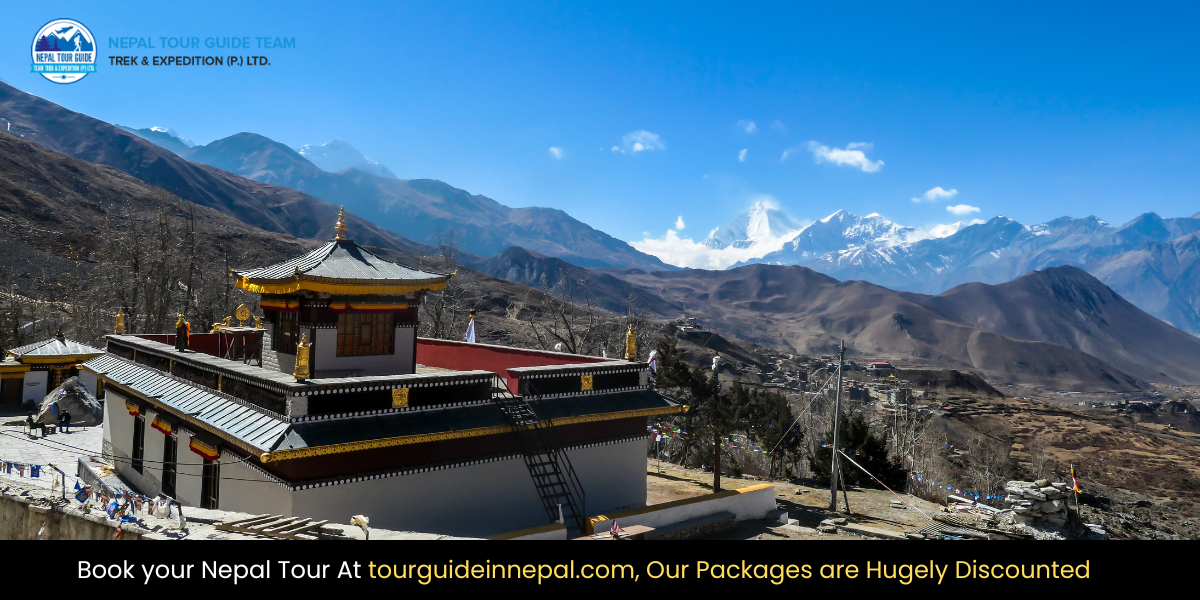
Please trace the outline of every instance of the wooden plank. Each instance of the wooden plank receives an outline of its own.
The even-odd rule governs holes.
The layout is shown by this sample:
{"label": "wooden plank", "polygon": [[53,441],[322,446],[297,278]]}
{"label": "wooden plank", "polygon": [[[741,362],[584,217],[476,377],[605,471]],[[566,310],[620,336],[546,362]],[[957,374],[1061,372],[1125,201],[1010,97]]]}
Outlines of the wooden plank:
{"label": "wooden plank", "polygon": [[292,519],[285,523],[279,523],[263,530],[265,531],[269,531],[273,533],[279,532],[279,531],[292,528],[298,525],[301,525],[312,520],[308,518],[298,519],[300,520]]}
{"label": "wooden plank", "polygon": [[284,525],[294,522],[294,518],[290,517],[282,517],[284,518],[267,520],[250,525],[244,525],[239,527],[239,528],[255,532],[262,531],[266,529]]}
{"label": "wooden plank", "polygon": [[290,531],[288,532],[293,534],[306,533],[310,532],[315,534],[320,528],[329,522],[328,519],[311,523],[299,529]]}
{"label": "wooden plank", "polygon": [[285,528],[278,531],[278,533],[287,534],[291,534],[298,533],[314,525],[319,527],[329,522],[327,521],[318,521],[316,522],[295,524],[291,527]]}
{"label": "wooden plank", "polygon": [[218,526],[224,525],[225,526],[230,527],[257,521],[265,517],[272,516],[268,514],[262,514],[250,518],[218,524]]}

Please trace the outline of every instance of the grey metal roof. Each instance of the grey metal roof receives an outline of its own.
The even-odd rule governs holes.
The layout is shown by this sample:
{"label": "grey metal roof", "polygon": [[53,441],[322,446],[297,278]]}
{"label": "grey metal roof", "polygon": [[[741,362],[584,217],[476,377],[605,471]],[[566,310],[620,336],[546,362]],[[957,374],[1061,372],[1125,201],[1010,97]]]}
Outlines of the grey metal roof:
{"label": "grey metal roof", "polygon": [[[164,404],[180,414],[192,416],[208,427],[245,442],[262,451],[270,451],[322,446],[387,438],[508,425],[498,406],[493,404],[471,405],[442,409],[291,423],[245,405],[233,397],[163,373],[157,370],[111,354],[105,354],[85,363],[84,367],[118,384]],[[534,412],[542,419],[560,419],[626,411],[678,407],[676,403],[649,389],[620,392],[590,394],[532,402]]]}
{"label": "grey metal roof", "polygon": [[450,276],[422,271],[385,260],[349,240],[333,240],[300,257],[269,266],[233,272],[237,275],[255,281],[268,281],[291,280],[299,273],[309,278],[332,280],[362,281],[374,283],[392,282],[412,284],[444,282]]}
{"label": "grey metal roof", "polygon": [[57,356],[66,357],[102,354],[103,350],[68,339],[50,338],[50,339],[26,345],[7,351],[16,357],[29,356],[42,356],[46,357]]}
{"label": "grey metal roof", "polygon": [[83,367],[96,373],[117,384],[160,402],[182,415],[188,415],[210,427],[242,440],[255,448],[266,450],[275,445],[288,429],[289,423],[249,407],[227,395],[214,391],[111,354],[105,354],[84,363]]}

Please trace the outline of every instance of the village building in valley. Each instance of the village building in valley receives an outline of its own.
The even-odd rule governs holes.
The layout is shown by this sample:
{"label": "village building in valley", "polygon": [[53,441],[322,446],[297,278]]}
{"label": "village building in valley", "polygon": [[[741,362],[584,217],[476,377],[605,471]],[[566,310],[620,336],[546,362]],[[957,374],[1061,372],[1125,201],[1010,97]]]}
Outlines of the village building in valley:
{"label": "village building in valley", "polygon": [[304,256],[268,267],[230,271],[238,287],[261,295],[262,318],[244,307],[208,332],[191,332],[181,316],[175,333],[108,336],[106,352],[82,364],[81,381],[105,400],[104,451],[120,474],[146,495],[168,494],[187,506],[306,517],[342,522],[357,514],[368,515],[373,527],[479,537],[556,522],[582,533],[586,516],[646,505],[645,446],[647,417],[684,412],[685,408],[649,389],[646,363],[637,361],[631,329],[623,360],[416,337],[419,307],[426,292],[443,289],[453,275],[425,272],[384,260],[348,239],[340,215],[336,238]]}

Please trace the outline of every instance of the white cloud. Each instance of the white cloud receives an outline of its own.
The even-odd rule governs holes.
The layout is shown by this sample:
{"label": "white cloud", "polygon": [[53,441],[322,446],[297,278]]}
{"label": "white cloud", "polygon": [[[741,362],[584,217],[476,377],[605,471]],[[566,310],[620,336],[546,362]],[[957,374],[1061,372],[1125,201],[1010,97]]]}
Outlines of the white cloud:
{"label": "white cloud", "polygon": [[683,230],[686,226],[681,214],[677,219],[675,226],[674,226],[676,230]]}
{"label": "white cloud", "polygon": [[981,219],[973,219],[969,221],[962,221],[946,224],[940,224],[929,227],[927,230],[930,235],[935,238],[944,238],[956,233],[963,228],[973,225],[982,224],[986,222]]}
{"label": "white cloud", "polygon": [[787,128],[780,120],[774,120],[770,127],[782,133],[786,133]]}
{"label": "white cloud", "polygon": [[554,159],[561,160],[563,155],[563,151],[561,147],[549,147],[549,153]]}
{"label": "white cloud", "polygon": [[934,202],[944,199],[948,200],[954,197],[959,192],[955,189],[946,190],[939,186],[937,186],[924,193],[922,198],[915,197],[910,200],[918,203],[923,201]]}
{"label": "white cloud", "polygon": [[622,138],[622,143],[623,147],[613,146],[612,151],[624,153],[629,152],[635,154],[643,151],[654,150],[665,150],[665,144],[658,134],[644,130],[637,130],[625,134]]}
{"label": "white cloud", "polygon": [[950,205],[946,206],[946,210],[951,213],[960,216],[980,212],[980,208],[964,204],[958,205]]}
{"label": "white cloud", "polygon": [[[743,247],[730,246],[722,249],[713,249],[688,237],[683,237],[677,229],[667,229],[663,237],[656,239],[643,232],[643,240],[629,242],[632,246],[638,250],[655,256],[669,264],[683,267],[718,270],[723,269],[737,263],[757,258],[781,249],[787,241],[795,237],[799,230],[788,232],[777,237],[771,236],[756,240],[753,244]],[[715,228],[707,234],[712,235],[720,228]],[[803,221],[800,225],[807,225],[809,221]],[[676,225],[681,225],[682,216]]]}
{"label": "white cloud", "polygon": [[811,141],[804,145],[793,147],[784,151],[781,157],[781,162],[785,161],[791,154],[801,150],[806,150],[812,153],[816,163],[828,162],[841,166],[848,166],[860,169],[864,172],[870,173],[878,171],[884,164],[883,160],[872,161],[866,157],[865,151],[874,148],[872,143],[850,143],[844,149],[834,148],[822,145],[815,141]]}
{"label": "white cloud", "polygon": [[745,160],[747,153],[748,149],[741,149],[738,154],[738,158],[739,162],[745,162]]}
{"label": "white cloud", "polygon": [[757,126],[754,121],[740,120],[735,124],[742,129],[747,133],[755,133],[757,130]]}

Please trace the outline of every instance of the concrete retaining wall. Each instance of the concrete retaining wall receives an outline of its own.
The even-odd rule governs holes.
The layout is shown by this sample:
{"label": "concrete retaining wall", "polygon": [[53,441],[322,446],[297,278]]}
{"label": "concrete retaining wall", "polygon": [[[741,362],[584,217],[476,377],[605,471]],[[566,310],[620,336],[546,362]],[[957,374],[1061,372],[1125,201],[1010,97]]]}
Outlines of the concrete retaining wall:
{"label": "concrete retaining wall", "polygon": [[727,511],[735,515],[737,521],[766,518],[767,513],[776,510],[774,486],[769,484],[760,484],[736,490],[729,490],[707,495],[598,516],[591,519],[591,532],[607,530],[612,524],[605,521],[616,521],[620,527],[639,525],[658,528]]}

